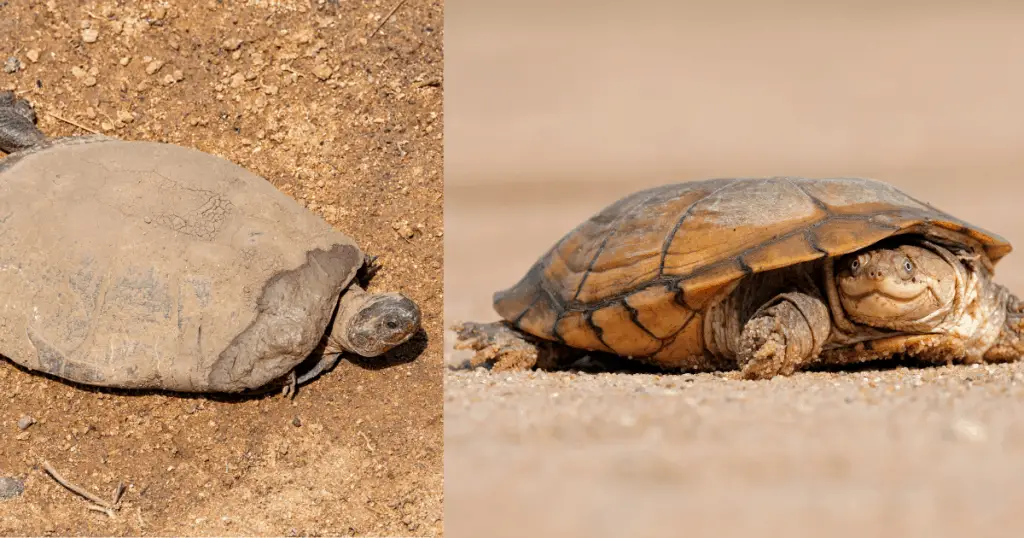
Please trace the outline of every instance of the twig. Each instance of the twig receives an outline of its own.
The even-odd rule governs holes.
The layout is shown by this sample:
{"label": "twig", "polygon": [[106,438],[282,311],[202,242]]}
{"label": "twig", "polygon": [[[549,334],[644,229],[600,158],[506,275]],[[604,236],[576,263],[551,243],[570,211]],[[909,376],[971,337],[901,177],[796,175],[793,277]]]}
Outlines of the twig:
{"label": "twig", "polygon": [[49,112],[45,112],[50,116],[56,119],[91,133],[98,135],[102,135],[103,134],[95,130],[82,125],[74,121]]}
{"label": "twig", "polygon": [[85,506],[89,510],[103,513],[112,518],[114,517],[114,513],[111,509],[95,505],[90,504]]}
{"label": "twig", "polygon": [[383,19],[379,25],[370,33],[367,39],[374,37],[383,27],[387,22],[397,11],[401,7],[405,4],[407,0],[400,0]]}
{"label": "twig", "polygon": [[372,453],[375,452],[375,451],[372,445],[371,445],[369,437],[363,432],[362,431],[358,431],[359,434],[363,437],[366,444],[367,449]]}
{"label": "twig", "polygon": [[90,505],[86,507],[89,509],[106,513],[108,516],[113,517],[113,511],[119,510],[119,502],[124,489],[123,483],[119,483],[118,488],[114,495],[115,502],[112,504],[98,497],[87,490],[68,481],[57,472],[49,462],[44,461],[42,464],[43,469],[58,483],[74,493],[92,502],[96,506]]}
{"label": "twig", "polygon": [[116,507],[120,505],[120,501],[123,495],[126,490],[126,486],[120,481],[114,494],[113,499],[111,504]]}

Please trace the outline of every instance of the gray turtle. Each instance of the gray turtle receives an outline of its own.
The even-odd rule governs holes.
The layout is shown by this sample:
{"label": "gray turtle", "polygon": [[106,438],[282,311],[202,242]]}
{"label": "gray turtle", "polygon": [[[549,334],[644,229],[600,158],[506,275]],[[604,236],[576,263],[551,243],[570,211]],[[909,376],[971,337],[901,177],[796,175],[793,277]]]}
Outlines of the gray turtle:
{"label": "gray turtle", "polygon": [[[125,141],[99,136],[49,139],[36,128],[32,106],[8,92],[0,93],[0,149],[10,155],[0,161],[0,325],[0,354],[25,367],[86,385],[193,392],[243,392],[283,385],[286,394],[334,365],[343,351],[374,358],[405,342],[421,328],[417,304],[399,293],[369,293],[360,287],[356,274],[369,275],[377,268],[369,257],[348,237],[256,175],[220,157],[169,144]],[[298,378],[295,369],[315,353],[314,366]]]}

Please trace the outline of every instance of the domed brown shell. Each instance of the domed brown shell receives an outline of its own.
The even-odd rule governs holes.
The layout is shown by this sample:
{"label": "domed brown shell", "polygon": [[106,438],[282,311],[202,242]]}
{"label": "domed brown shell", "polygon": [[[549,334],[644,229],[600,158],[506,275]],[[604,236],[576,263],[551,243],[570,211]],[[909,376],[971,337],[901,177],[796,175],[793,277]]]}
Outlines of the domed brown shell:
{"label": "domed brown shell", "polygon": [[495,294],[494,307],[501,316],[530,334],[574,347],[648,359],[669,367],[691,365],[704,354],[702,314],[709,299],[743,276],[821,258],[854,252],[891,236],[904,233],[940,235],[980,250],[994,263],[1012,249],[1008,241],[918,201],[884,182],[855,178],[821,179],[789,178],[760,179],[719,179],[667,185],[634,193],[610,205],[566,235],[532,267],[517,285]]}

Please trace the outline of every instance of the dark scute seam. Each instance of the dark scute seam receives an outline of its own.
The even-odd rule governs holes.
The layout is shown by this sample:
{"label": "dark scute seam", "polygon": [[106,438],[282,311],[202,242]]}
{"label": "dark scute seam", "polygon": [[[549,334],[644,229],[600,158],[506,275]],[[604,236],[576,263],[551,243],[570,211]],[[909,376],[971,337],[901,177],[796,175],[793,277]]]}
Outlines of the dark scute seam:
{"label": "dark scute seam", "polygon": [[832,216],[833,214],[832,210],[821,200],[806,190],[800,182],[787,179],[787,182],[799,190],[812,201],[813,204],[826,213],[827,216]]}
{"label": "dark scute seam", "polygon": [[559,333],[558,328],[559,323],[564,316],[564,312],[555,316],[555,320],[550,331],[555,340],[565,345],[565,341],[561,334]]}
{"label": "dark scute seam", "polygon": [[729,181],[728,183],[697,199],[689,205],[679,218],[666,238],[663,244],[659,265],[658,278],[664,276],[664,266],[668,250],[680,228],[695,206],[702,201],[737,183],[737,181]]}
{"label": "dark scute seam", "polygon": [[812,232],[814,228],[812,227],[804,230],[804,238],[808,245],[810,245],[813,250],[822,254],[822,257],[829,256],[829,253],[818,245],[817,241]]}
{"label": "dark scute seam", "polygon": [[521,328],[520,323],[522,319],[538,301],[540,297],[544,290],[538,290],[538,292],[534,294],[534,296],[532,300],[524,310],[518,314],[512,322],[516,327]]}
{"label": "dark scute seam", "polygon": [[581,292],[598,258],[602,253],[610,238],[616,234],[612,231],[607,234],[599,246],[596,252],[588,264],[588,266],[583,275],[575,293],[572,300],[576,300]]}
{"label": "dark scute seam", "polygon": [[667,347],[668,345],[673,344],[676,339],[682,335],[682,334],[689,325],[696,317],[696,311],[691,310],[684,324],[676,331],[664,339],[661,340],[661,346],[654,352],[646,357],[652,357]]}
{"label": "dark scute seam", "polygon": [[597,251],[590,261],[573,297],[572,301],[576,302],[589,276],[593,271],[593,267],[609,241],[612,237],[616,235],[616,228],[611,225],[623,222],[632,216],[653,198],[660,194],[660,190],[656,189],[652,189],[646,197],[632,205],[629,209],[613,219],[609,226],[611,230],[604,238]]}
{"label": "dark scute seam", "polygon": [[627,299],[623,299],[621,303],[627,311],[632,322],[644,331],[648,335],[656,340],[661,341],[661,339],[656,336],[647,328],[641,323],[638,317],[638,311],[630,305],[628,303]]}
{"label": "dark scute seam", "polygon": [[604,345],[606,349],[610,350],[613,352],[617,353],[613,347],[609,345],[603,338],[603,329],[595,323],[592,318],[593,314],[593,310],[589,310],[584,313],[584,318],[588,326],[594,331],[600,342]]}

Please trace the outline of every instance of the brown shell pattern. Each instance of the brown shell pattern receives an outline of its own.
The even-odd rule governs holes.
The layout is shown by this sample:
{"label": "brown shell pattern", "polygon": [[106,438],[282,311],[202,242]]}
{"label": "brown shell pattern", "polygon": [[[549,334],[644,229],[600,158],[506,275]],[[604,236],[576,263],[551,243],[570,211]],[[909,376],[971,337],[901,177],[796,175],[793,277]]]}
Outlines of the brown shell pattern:
{"label": "brown shell pattern", "polygon": [[857,178],[817,179],[794,178],[720,179],[667,185],[634,193],[612,204],[566,235],[530,269],[518,284],[494,295],[495,311],[528,333],[579,348],[612,352],[623,356],[642,357],[667,366],[693,365],[703,354],[702,312],[708,300],[742,276],[824,257],[850,253],[900,233],[926,233],[939,229],[980,246],[994,264],[1012,249],[1006,240],[916,200],[884,182]]}

